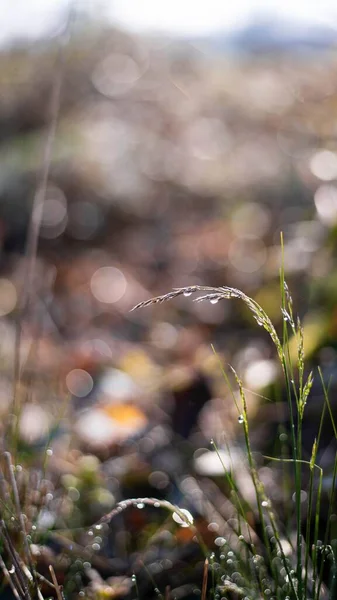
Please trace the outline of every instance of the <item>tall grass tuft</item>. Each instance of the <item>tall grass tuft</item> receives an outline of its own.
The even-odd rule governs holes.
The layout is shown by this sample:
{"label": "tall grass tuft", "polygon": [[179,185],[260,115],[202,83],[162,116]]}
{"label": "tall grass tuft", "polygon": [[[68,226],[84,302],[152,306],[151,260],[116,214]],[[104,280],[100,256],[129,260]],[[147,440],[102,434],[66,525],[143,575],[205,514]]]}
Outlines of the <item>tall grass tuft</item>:
{"label": "tall grass tuft", "polygon": [[[336,492],[337,461],[335,456],[331,485],[324,511],[328,518],[323,540],[319,540],[322,503],[323,468],[317,463],[318,451],[321,439],[323,421],[327,414],[331,421],[335,438],[337,441],[337,429],[330,403],[327,388],[320,369],[317,374],[321,380],[325,402],[317,430],[317,436],[312,442],[312,451],[310,461],[303,460],[302,445],[303,419],[313,383],[313,372],[306,374],[303,329],[300,319],[294,315],[292,298],[286,282],[282,266],[280,273],[282,331],[278,334],[270,318],[259,304],[240,290],[230,287],[214,287],[198,285],[178,288],[166,294],[139,303],[133,310],[172,300],[180,296],[188,297],[201,292],[193,301],[217,303],[224,300],[239,299],[247,306],[256,321],[269,335],[274,345],[282,370],[289,414],[291,456],[270,456],[265,458],[279,463],[286,468],[292,464],[292,500],[284,489],[284,514],[288,513],[285,506],[294,499],[295,506],[295,533],[277,513],[259,476],[250,439],[250,422],[245,392],[241,379],[233,368],[221,367],[228,385],[232,388],[229,376],[234,374],[234,383],[239,393],[239,403],[234,399],[238,412],[238,421],[242,424],[249,471],[255,491],[256,506],[250,507],[246,498],[242,497],[235,482],[236,476],[235,471],[224,471],[232,492],[231,497],[236,516],[235,524],[231,526],[231,544],[225,538],[218,557],[214,598],[243,598],[247,600],[273,599],[282,600],[333,600],[337,598],[336,573],[337,540],[331,539],[331,528]],[[209,569],[214,569],[214,555],[207,554]],[[303,495],[306,491],[307,505],[306,516],[303,509]],[[253,533],[251,512],[256,514],[254,522],[258,526]],[[221,457],[216,446],[212,441],[220,461]],[[295,359],[291,349],[295,345]],[[202,593],[205,598],[204,587]],[[303,490],[305,484],[307,491]]]}

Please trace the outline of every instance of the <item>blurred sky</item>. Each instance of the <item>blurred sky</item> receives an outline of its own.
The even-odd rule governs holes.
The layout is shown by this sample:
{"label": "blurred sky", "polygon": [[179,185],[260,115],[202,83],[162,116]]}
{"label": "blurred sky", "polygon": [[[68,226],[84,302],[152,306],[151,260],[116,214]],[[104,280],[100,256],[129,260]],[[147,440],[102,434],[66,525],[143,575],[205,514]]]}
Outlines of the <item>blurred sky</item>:
{"label": "blurred sky", "polygon": [[0,0],[0,43],[5,44],[18,37],[34,38],[47,33],[56,33],[62,22],[65,9],[71,5],[97,15],[107,16],[123,25],[134,30],[157,30],[186,35],[204,35],[221,30],[234,30],[243,26],[253,18],[265,18],[284,19],[298,25],[329,25],[337,28],[337,0],[237,0],[231,1],[219,0],[60,0],[15,0],[11,2]]}

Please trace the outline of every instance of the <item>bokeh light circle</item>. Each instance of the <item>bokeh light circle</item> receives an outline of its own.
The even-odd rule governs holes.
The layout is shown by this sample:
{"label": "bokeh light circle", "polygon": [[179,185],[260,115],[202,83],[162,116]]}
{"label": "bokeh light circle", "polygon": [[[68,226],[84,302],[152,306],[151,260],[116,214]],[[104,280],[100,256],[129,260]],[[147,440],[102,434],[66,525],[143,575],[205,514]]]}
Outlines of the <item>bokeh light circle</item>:
{"label": "bokeh light circle", "polygon": [[66,377],[66,385],[71,394],[77,397],[81,398],[86,396],[92,391],[93,387],[93,380],[90,374],[86,371],[82,369],[74,369],[68,373]]}
{"label": "bokeh light circle", "polygon": [[113,304],[122,298],[126,292],[127,282],[123,273],[119,269],[109,266],[99,268],[92,276],[90,284],[92,294],[97,300],[104,303]]}

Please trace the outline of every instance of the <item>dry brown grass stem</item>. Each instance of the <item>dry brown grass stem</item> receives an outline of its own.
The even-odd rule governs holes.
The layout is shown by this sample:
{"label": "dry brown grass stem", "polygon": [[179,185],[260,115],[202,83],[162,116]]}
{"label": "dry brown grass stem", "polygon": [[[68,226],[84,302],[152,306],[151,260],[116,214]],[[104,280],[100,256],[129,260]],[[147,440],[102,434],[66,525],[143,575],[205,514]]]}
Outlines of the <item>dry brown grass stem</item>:
{"label": "dry brown grass stem", "polygon": [[180,296],[188,297],[198,292],[206,292],[206,294],[199,296],[193,300],[197,302],[208,301],[214,304],[221,300],[226,300],[236,298],[244,302],[258,324],[264,328],[269,334],[276,347],[282,366],[284,363],[284,354],[281,342],[270,319],[262,307],[253,299],[240,290],[235,288],[224,286],[216,287],[197,285],[177,288],[166,294],[151,298],[137,304],[131,311],[157,304],[160,304],[176,298]]}
{"label": "dry brown grass stem", "polygon": [[204,563],[203,574],[202,591],[201,596],[201,600],[206,600],[207,590],[208,575],[208,571],[209,563],[208,558],[206,558]]}

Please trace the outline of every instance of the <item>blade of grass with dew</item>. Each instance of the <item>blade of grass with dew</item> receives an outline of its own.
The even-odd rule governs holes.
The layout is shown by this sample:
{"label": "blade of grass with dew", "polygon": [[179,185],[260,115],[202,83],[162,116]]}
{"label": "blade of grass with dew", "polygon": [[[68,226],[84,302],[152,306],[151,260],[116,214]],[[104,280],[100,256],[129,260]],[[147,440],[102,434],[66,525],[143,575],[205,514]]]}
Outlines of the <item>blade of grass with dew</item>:
{"label": "blade of grass with dew", "polygon": [[[250,543],[253,548],[254,546],[253,541],[251,535],[250,528],[246,518],[246,513],[242,503],[242,500],[240,496],[239,491],[236,484],[234,479],[231,473],[229,473],[222,459],[221,455],[217,446],[213,439],[211,440],[212,446],[213,446],[221,464],[224,470],[224,474],[229,484],[231,490],[234,494],[235,498],[237,512],[238,516],[242,517],[247,525],[248,529],[248,534]],[[239,528],[237,532],[236,532],[238,536],[241,535],[240,523],[240,519],[238,519],[239,524]]]}
{"label": "blade of grass with dew", "polygon": [[297,410],[297,425],[295,421],[292,404],[292,389],[295,397],[297,408],[299,405],[292,364],[289,353],[288,322],[294,332],[294,324],[292,314],[292,300],[285,280],[284,261],[284,244],[283,235],[281,232],[281,253],[282,257],[280,271],[281,307],[281,311],[283,315],[287,314],[291,319],[283,318],[283,367],[285,378],[286,389],[290,418],[290,422],[292,441],[292,447],[294,464],[295,486],[296,519],[297,535],[297,565],[298,595],[300,600],[303,598],[302,577],[302,539],[301,528],[302,518],[301,495],[301,469],[300,465],[301,457],[301,425],[299,417],[299,411]]}
{"label": "blade of grass with dew", "polygon": [[[312,582],[313,582],[312,589],[313,598],[315,595],[315,589],[317,573],[317,545],[319,528],[321,505],[321,497],[322,487],[323,471],[320,479],[317,494],[315,510],[315,515],[314,530],[312,544],[313,551],[312,552],[313,573]],[[316,439],[312,449],[311,464],[315,464],[320,443],[322,432],[327,406],[326,400],[324,400],[324,404],[321,413],[318,431]],[[312,488],[311,483],[313,479],[310,472],[309,493],[309,504],[308,521],[309,527],[311,522]],[[307,551],[310,546],[310,542],[307,536]],[[328,396],[328,389],[327,391],[327,398]]]}
{"label": "blade of grass with dew", "polygon": [[[336,493],[337,469],[337,454],[335,457],[333,469],[331,489],[327,514],[327,522],[326,529],[324,537],[324,548],[328,545],[329,534],[331,525],[331,519]],[[337,428],[332,411],[330,401],[328,395],[328,391],[324,381],[322,370],[318,368],[319,373],[324,395],[325,403],[327,407],[329,414],[334,434],[335,440],[337,440]],[[320,592],[323,580],[324,561],[322,558],[320,569],[318,581],[317,590],[315,598],[319,600]]]}
{"label": "blade of grass with dew", "polygon": [[201,548],[206,557],[208,553],[208,549],[193,522],[193,518],[189,517],[181,508],[173,504],[167,500],[162,500],[155,498],[150,498],[146,497],[144,498],[134,498],[121,501],[117,503],[113,510],[106,514],[98,521],[97,525],[108,523],[115,517],[128,508],[140,505],[144,506],[145,505],[163,509],[168,511],[173,514],[176,513],[185,524],[185,526],[188,526],[196,537]]}
{"label": "blade of grass with dew", "polygon": [[[238,491],[233,479],[232,477],[228,482],[234,486],[233,490],[235,493],[241,515],[248,526],[248,532],[250,540],[251,548],[253,548],[253,556],[257,554],[251,537],[249,523],[248,525],[246,514],[242,504],[242,501],[238,493]],[[213,345],[212,346],[212,350],[217,357],[219,362],[220,368],[233,399],[240,419],[241,412],[235,395],[227,374],[217,354]],[[234,369],[229,364],[229,366],[234,374],[237,382],[239,384],[240,392],[244,395],[243,404],[246,408],[245,395],[245,390],[240,379],[238,377]],[[259,513],[260,521],[263,526],[262,530],[265,534],[266,529],[263,523],[263,517],[262,506],[261,504]],[[216,446],[213,440],[213,445],[214,445],[221,463],[227,476],[227,471]],[[259,506],[257,489],[255,485],[256,481],[252,473],[253,482],[258,504]],[[258,581],[260,592],[264,595],[263,587],[260,580]],[[248,450],[248,454],[252,458],[251,452]],[[248,428],[248,418],[246,418],[247,426]],[[270,542],[266,536],[265,541]],[[272,564],[271,559],[270,562]],[[248,429],[247,434],[248,436]]]}
{"label": "blade of grass with dew", "polygon": [[[317,442],[314,446],[312,453],[311,460],[307,461],[302,459],[301,462],[302,465],[307,465],[312,473],[317,468],[319,475],[319,482],[318,489],[315,515],[317,520],[317,515],[319,511],[317,509],[317,503],[320,507],[320,501],[322,488],[323,474],[323,469],[318,465],[313,460],[317,453]],[[289,462],[293,462],[293,459],[279,458],[265,455],[264,458],[276,462],[282,462],[286,463]],[[315,577],[315,567],[316,563],[313,559],[313,580]],[[315,524],[315,531],[318,527],[318,522],[316,519]]]}
{"label": "blade of grass with dew", "polygon": [[[305,555],[304,578],[304,588],[305,594],[307,594],[308,586],[308,582],[309,560],[311,544],[311,526],[313,507],[314,478],[314,468],[316,461],[317,457],[318,447],[317,439],[315,439],[313,444],[310,462],[309,487],[307,521],[306,525],[305,544]],[[317,504],[316,506],[316,516],[317,514]],[[314,581],[314,573],[312,578]]]}
{"label": "blade of grass with dew", "polygon": [[[228,478],[228,472],[224,464],[218,449],[214,441],[212,445],[213,445],[220,461],[223,467],[225,475],[235,496],[237,515],[238,513],[238,530],[232,529],[239,539],[242,532],[241,527],[241,516],[247,528],[249,543],[245,545],[246,549],[249,547],[250,554],[253,558],[257,556],[256,544],[253,541],[251,534],[251,528],[248,522],[247,518],[247,514],[243,506],[241,498],[234,479],[230,475]],[[254,577],[260,593],[263,594],[263,587],[261,579],[255,571],[250,573],[250,577]],[[247,563],[249,564],[249,559],[247,559]]]}
{"label": "blade of grass with dew", "polygon": [[[255,491],[258,512],[261,528],[262,526],[263,539],[269,560],[271,570],[275,581],[276,579],[276,575],[274,569],[274,564],[272,558],[272,553],[269,538],[267,532],[267,524],[264,515],[262,502],[267,502],[268,506],[270,501],[266,501],[264,487],[258,477],[250,443],[248,415],[246,397],[243,388],[241,379],[238,376],[235,370],[231,367],[238,385],[240,397],[242,401],[242,410],[244,434],[249,467],[251,476]],[[263,595],[265,595],[264,590],[263,591]]]}

